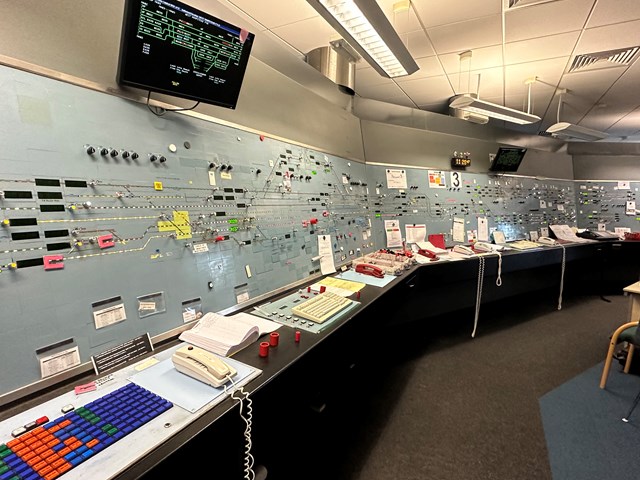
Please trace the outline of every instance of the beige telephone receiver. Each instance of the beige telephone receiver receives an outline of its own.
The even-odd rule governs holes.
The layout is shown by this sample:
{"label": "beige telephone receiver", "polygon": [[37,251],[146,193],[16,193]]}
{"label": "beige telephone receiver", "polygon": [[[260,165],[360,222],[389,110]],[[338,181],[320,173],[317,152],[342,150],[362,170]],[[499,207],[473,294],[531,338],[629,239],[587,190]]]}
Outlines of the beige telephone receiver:
{"label": "beige telephone receiver", "polygon": [[237,373],[235,369],[223,361],[215,355],[203,349],[190,345],[186,345],[176,350],[172,357],[172,360],[176,369],[180,372],[207,384],[217,387],[221,386]]}
{"label": "beige telephone receiver", "polygon": [[494,249],[491,244],[484,242],[475,242],[472,246],[473,250],[476,252],[492,252],[495,250]]}
{"label": "beige telephone receiver", "polygon": [[453,252],[454,252],[465,255],[474,255],[475,253],[470,247],[463,245],[455,245],[453,248]]}
{"label": "beige telephone receiver", "polygon": [[557,245],[559,244],[556,240],[549,237],[544,236],[540,236],[536,241],[541,244],[548,245]]}

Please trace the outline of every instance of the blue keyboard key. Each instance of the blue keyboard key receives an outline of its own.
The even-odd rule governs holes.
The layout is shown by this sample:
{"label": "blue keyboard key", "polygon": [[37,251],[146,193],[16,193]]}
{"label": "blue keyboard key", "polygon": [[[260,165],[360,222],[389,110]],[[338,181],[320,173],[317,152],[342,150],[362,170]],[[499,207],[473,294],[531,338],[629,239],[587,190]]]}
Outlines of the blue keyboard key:
{"label": "blue keyboard key", "polygon": [[[73,468],[92,456],[103,450],[129,433],[143,426],[161,413],[172,407],[172,403],[135,384],[131,383],[75,410],[43,425],[44,430],[56,428],[64,421],[70,424],[52,433],[60,443],[51,447],[55,453],[65,449],[64,441],[74,436],[82,443],[80,447],[62,457]],[[25,462],[14,451],[1,460],[11,469],[0,475],[0,480],[41,480],[40,476]],[[98,443],[91,448],[85,445],[93,439],[97,439]],[[114,433],[109,435],[103,428],[108,425],[108,430],[115,429]]]}

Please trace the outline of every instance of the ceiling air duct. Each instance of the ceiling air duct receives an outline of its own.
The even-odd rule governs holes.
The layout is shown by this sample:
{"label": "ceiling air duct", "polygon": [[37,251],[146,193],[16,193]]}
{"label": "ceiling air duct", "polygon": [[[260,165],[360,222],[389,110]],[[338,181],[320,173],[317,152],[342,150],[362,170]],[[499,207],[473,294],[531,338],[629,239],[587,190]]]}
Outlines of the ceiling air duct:
{"label": "ceiling air duct", "polygon": [[342,92],[352,96],[355,94],[355,63],[361,58],[356,52],[345,40],[341,39],[331,42],[329,46],[316,48],[306,54],[306,62],[332,81],[337,84],[339,88]]}

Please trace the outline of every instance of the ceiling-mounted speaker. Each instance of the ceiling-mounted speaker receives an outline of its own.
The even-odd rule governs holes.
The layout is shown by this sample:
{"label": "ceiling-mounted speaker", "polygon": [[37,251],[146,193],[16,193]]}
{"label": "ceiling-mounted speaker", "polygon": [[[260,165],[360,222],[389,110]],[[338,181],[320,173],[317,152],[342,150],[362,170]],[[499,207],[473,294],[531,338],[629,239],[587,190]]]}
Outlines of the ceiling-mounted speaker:
{"label": "ceiling-mounted speaker", "polygon": [[352,96],[355,95],[355,64],[361,58],[353,48],[347,43],[341,39],[332,42],[327,46],[317,48],[311,51],[306,54],[306,62],[332,81],[337,84],[339,88],[342,92]]}

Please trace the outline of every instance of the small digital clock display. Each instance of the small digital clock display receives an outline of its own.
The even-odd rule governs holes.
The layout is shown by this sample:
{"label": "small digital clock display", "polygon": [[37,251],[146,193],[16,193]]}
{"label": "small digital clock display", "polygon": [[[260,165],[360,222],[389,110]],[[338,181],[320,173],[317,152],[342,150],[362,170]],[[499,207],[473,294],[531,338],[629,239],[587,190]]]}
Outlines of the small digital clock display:
{"label": "small digital clock display", "polygon": [[454,168],[463,168],[471,165],[471,160],[470,158],[460,157],[452,157],[451,160],[451,167]]}

